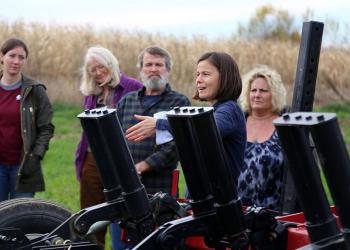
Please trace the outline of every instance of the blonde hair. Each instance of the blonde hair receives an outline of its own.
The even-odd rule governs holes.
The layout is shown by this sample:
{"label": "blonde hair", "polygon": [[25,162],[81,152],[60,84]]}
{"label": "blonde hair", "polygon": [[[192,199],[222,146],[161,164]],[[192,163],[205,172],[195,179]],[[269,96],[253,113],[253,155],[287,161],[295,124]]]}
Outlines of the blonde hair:
{"label": "blonde hair", "polygon": [[109,75],[108,79],[112,80],[107,84],[107,85],[113,88],[119,84],[120,80],[120,73],[119,64],[117,58],[107,49],[103,47],[95,46],[88,49],[84,59],[84,63],[82,69],[82,78],[80,88],[81,93],[86,96],[91,95],[97,95],[101,93],[102,89],[92,78],[88,71],[88,66],[91,61],[95,60],[102,65],[108,69]]}
{"label": "blonde hair", "polygon": [[255,79],[259,78],[263,78],[267,83],[270,89],[272,96],[272,102],[273,112],[277,114],[281,112],[286,105],[286,90],[283,83],[280,75],[277,71],[272,69],[266,65],[257,65],[243,76],[242,79],[243,84],[242,93],[239,99],[239,101],[244,112],[251,113],[251,107],[249,99],[250,92],[252,83]]}

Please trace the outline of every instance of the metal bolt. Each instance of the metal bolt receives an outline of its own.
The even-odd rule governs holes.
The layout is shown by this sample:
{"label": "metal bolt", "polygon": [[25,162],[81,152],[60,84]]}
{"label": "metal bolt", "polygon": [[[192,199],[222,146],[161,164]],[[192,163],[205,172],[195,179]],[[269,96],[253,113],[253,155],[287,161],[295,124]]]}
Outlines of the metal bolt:
{"label": "metal bolt", "polygon": [[289,121],[290,117],[288,114],[285,114],[281,117],[283,117],[283,120],[287,121],[288,119]]}
{"label": "metal bolt", "polygon": [[320,115],[318,116],[317,117],[318,122],[319,121],[323,121],[324,119],[324,115]]}
{"label": "metal bolt", "polygon": [[0,240],[7,241],[10,239],[6,236],[2,235],[0,235]]}
{"label": "metal bolt", "polygon": [[81,222],[78,226],[77,224],[78,231],[81,232],[85,232],[86,230],[86,226],[85,222]]}

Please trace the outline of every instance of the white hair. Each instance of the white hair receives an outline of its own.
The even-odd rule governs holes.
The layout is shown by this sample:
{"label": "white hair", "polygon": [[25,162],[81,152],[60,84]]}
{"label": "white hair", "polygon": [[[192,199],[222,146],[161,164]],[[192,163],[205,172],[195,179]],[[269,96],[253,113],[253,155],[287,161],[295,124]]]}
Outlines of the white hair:
{"label": "white hair", "polygon": [[95,95],[99,94],[102,90],[100,86],[95,82],[91,76],[88,71],[88,66],[91,61],[95,60],[102,65],[108,69],[110,82],[107,85],[113,88],[116,87],[120,81],[120,73],[119,64],[117,59],[108,49],[98,46],[90,47],[87,52],[85,56],[84,63],[82,69],[82,79],[81,83],[80,88],[81,93],[86,96],[91,95]]}

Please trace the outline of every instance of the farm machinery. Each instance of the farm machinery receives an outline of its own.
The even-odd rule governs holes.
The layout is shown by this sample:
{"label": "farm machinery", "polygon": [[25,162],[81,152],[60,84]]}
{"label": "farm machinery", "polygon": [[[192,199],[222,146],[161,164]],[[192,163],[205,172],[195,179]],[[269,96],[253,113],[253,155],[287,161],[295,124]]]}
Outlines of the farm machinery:
{"label": "farm machinery", "polygon": [[[316,22],[304,23],[291,112],[283,115],[274,121],[284,150],[287,167],[284,175],[285,187],[280,211],[274,211],[261,207],[243,207],[237,193],[235,183],[230,174],[222,142],[213,115],[213,109],[209,107],[175,107],[166,114],[172,130],[184,176],[191,199],[187,201],[179,201],[168,194],[160,193],[148,195],[137,174],[119,122],[114,109],[100,109],[86,110],[78,116],[86,134],[103,182],[106,202],[72,214],[66,209],[47,201],[31,199],[15,199],[0,203],[0,249],[8,250],[51,249],[78,249],[95,250],[99,249],[92,235],[112,222],[119,223],[127,233],[127,237],[133,244],[133,249],[143,250],[164,249],[192,249],[196,250],[223,249],[350,249],[349,219],[350,161],[335,113],[312,113],[312,109],[322,36],[323,24]],[[321,166],[336,207],[330,207],[320,176]],[[297,208],[303,212],[296,213]]]}

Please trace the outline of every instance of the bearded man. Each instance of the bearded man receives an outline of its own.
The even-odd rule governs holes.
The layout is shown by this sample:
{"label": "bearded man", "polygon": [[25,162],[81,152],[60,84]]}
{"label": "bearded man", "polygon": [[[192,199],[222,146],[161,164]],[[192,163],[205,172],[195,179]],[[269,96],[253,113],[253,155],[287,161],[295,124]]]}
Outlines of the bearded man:
{"label": "bearded man", "polygon": [[[145,49],[141,52],[138,58],[138,66],[140,70],[140,78],[144,87],[137,91],[129,93],[118,104],[117,112],[119,120],[124,131],[136,124],[145,116],[152,116],[156,113],[162,111],[167,111],[174,107],[190,106],[191,104],[187,97],[171,89],[168,79],[172,64],[170,54],[164,49],[157,46],[153,46]],[[155,134],[141,141],[127,141],[137,171],[141,178],[141,180],[146,189],[147,193],[152,194],[160,191],[170,193],[172,184],[172,171],[177,167],[178,159],[174,140],[157,146]]]}

